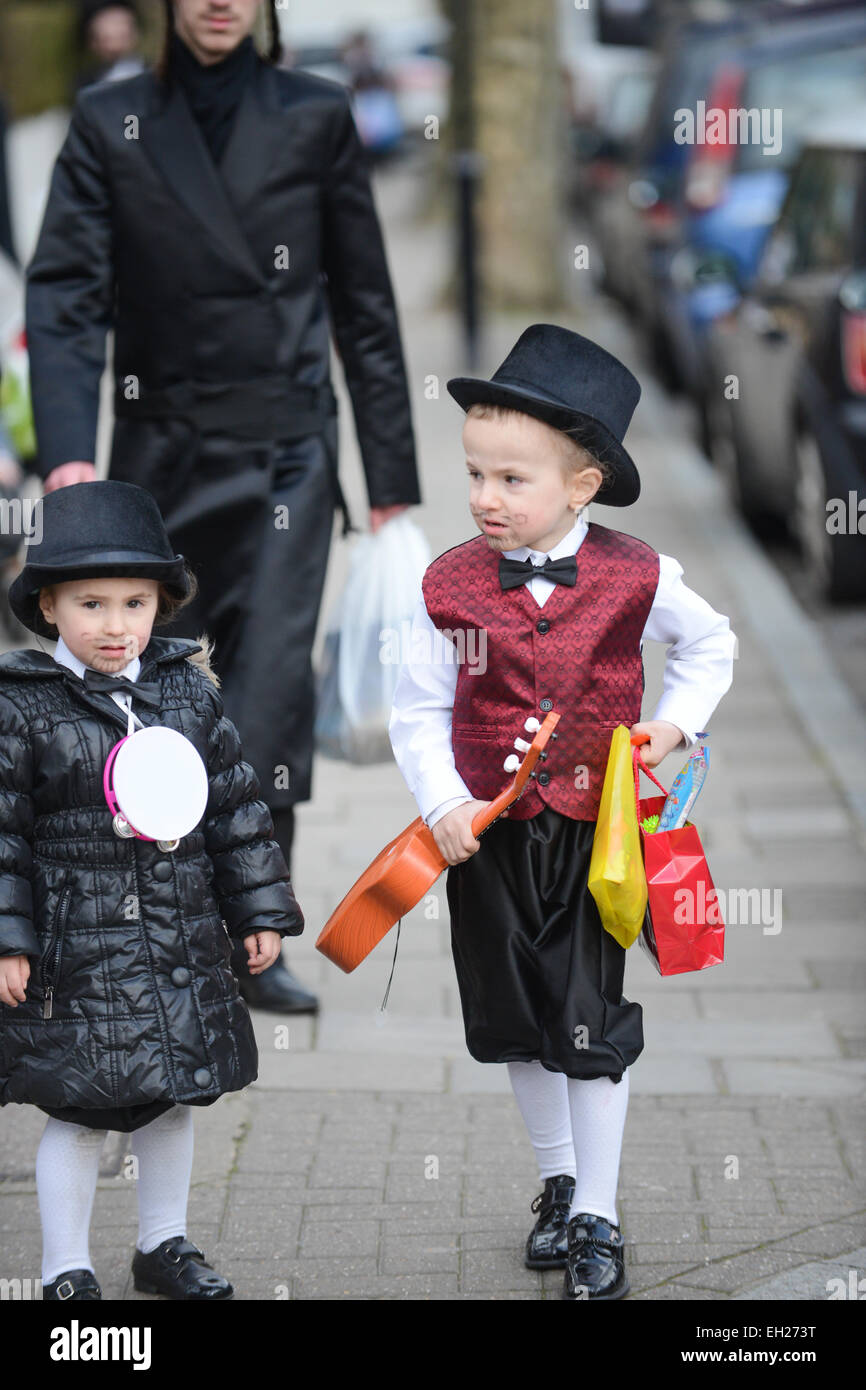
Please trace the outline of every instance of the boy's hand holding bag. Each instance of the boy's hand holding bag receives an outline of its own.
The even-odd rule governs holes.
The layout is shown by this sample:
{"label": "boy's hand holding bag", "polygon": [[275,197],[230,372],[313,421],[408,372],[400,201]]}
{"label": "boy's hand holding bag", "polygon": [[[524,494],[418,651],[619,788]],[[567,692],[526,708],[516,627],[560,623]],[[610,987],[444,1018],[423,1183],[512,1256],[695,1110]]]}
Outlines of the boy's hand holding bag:
{"label": "boy's hand holding bag", "polygon": [[[647,833],[642,826],[646,818],[661,815],[668,795],[640,800],[639,779],[641,768],[664,794],[665,789],[644,762],[636,745],[633,750],[634,801],[643,851],[648,904],[639,942],[662,976],[700,970],[722,962],[724,955],[724,926],[718,898],[696,827],[688,820],[682,828]],[[635,743],[643,741],[643,735],[634,735]]]}
{"label": "boy's hand holding bag", "polygon": [[647,886],[642,856],[636,808],[629,729],[623,724],[615,729],[612,737],[594,837],[588,877],[588,888],[596,902],[603,926],[624,949],[630,947],[641,932],[647,910]]}
{"label": "boy's hand holding bag", "polygon": [[[637,745],[648,737],[641,733],[630,737],[626,725],[619,725],[612,738],[593,845],[588,882],[605,929],[627,950],[637,938],[661,975],[669,975],[703,969],[724,960],[724,925],[716,892],[696,827],[689,821],[680,829],[644,831],[645,820],[660,815],[669,795],[641,757]],[[638,780],[641,768],[665,795],[641,800]]]}

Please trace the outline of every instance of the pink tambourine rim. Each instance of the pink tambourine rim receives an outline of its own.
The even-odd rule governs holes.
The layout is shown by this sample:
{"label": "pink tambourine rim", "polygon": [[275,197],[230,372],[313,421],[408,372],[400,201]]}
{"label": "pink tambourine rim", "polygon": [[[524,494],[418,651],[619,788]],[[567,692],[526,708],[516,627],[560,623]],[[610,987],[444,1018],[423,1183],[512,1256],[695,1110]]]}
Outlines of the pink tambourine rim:
{"label": "pink tambourine rim", "polygon": [[117,755],[120,749],[133,735],[127,735],[116,743],[109,753],[104,769],[103,778],[103,788],[106,801],[112,816],[119,814],[123,816],[137,837],[152,842],[154,838],[146,835],[134,828],[118,805],[111,781],[111,773]]}

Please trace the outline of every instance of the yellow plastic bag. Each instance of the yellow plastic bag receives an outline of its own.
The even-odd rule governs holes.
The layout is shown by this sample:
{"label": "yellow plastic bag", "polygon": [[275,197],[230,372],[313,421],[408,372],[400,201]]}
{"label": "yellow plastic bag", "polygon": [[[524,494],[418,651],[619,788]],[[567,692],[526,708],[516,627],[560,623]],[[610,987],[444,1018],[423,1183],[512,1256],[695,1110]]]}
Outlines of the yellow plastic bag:
{"label": "yellow plastic bag", "polygon": [[597,905],[603,926],[624,949],[630,947],[640,934],[647,906],[647,887],[637,820],[632,752],[629,729],[620,724],[613,733],[594,837],[587,885]]}

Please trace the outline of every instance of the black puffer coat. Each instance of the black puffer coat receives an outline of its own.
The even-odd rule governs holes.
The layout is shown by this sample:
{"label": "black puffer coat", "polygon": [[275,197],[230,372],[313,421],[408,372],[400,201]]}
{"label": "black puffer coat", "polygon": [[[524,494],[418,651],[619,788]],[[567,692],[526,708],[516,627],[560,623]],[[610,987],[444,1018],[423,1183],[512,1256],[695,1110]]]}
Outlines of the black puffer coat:
{"label": "black puffer coat", "polygon": [[257,1052],[250,1018],[229,965],[231,942],[262,928],[298,936],[304,923],[254,772],[241,758],[239,735],[223,712],[222,701],[197,642],[152,636],[142,655],[139,679],[162,685],[161,710],[134,701],[134,711],[144,724],[163,724],[189,737],[207,765],[210,791],[204,819],[173,853],[162,853],[154,842],[116,838],[102,788],[103,767],[112,747],[127,731],[126,716],[109,694],[90,693],[76,674],[40,651],[16,651],[0,657],[0,956],[27,954],[32,966],[26,1001],[14,1008],[0,1004],[0,1101],[97,1108],[136,1106],[153,1102],[200,1103],[245,1086],[257,1076]]}

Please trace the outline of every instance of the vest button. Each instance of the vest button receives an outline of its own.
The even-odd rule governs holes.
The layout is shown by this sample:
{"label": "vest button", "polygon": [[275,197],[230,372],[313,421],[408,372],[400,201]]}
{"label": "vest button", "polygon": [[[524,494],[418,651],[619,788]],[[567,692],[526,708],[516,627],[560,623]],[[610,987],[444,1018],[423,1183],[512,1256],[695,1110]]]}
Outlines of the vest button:
{"label": "vest button", "polygon": [[539,708],[545,712],[549,712],[553,707],[553,703],[551,699],[546,698],[539,701]]}
{"label": "vest button", "polygon": [[551,624],[548,619],[541,618],[536,625],[537,631],[541,634],[546,634],[550,629]]}
{"label": "vest button", "polygon": [[211,1085],[212,1079],[210,1071],[204,1068],[200,1068],[195,1071],[192,1078],[195,1085],[201,1089],[205,1089]]}
{"label": "vest button", "polygon": [[166,860],[159,860],[153,865],[152,872],[154,878],[160,882],[167,882],[171,877],[172,872],[170,863]]}
{"label": "vest button", "polygon": [[537,779],[539,783],[544,786],[548,785],[550,781],[550,774],[546,772],[542,772],[538,774]]}
{"label": "vest button", "polygon": [[191,975],[188,969],[184,967],[177,967],[171,973],[170,977],[172,984],[179,988],[185,987],[189,985],[191,980]]}

